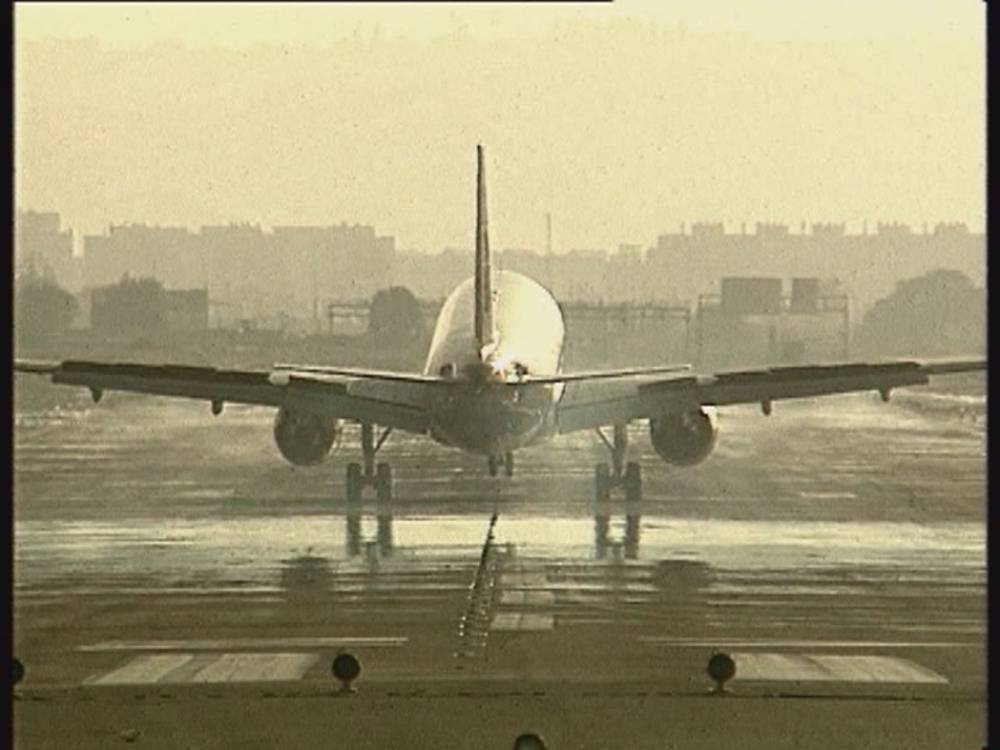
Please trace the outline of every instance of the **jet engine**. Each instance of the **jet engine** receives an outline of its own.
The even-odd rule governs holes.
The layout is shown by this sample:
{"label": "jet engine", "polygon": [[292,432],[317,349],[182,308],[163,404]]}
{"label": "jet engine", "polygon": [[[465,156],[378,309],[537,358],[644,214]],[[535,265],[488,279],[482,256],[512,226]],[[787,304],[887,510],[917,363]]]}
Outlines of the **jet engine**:
{"label": "jet engine", "polygon": [[676,465],[688,466],[699,463],[709,456],[715,445],[718,433],[715,407],[704,407],[686,412],[650,419],[650,436],[652,444],[657,453],[665,462]]}
{"label": "jet engine", "polygon": [[341,424],[339,420],[307,412],[281,407],[277,413],[274,424],[274,436],[279,449],[283,457],[292,464],[299,466],[315,465],[323,461],[339,438],[341,431]]}

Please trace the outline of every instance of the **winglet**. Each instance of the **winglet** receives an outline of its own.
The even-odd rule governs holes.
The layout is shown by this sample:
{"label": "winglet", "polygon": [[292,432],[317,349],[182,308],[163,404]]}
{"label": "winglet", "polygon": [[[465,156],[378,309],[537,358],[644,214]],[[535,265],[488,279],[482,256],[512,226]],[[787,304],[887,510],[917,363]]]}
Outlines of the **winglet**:
{"label": "winglet", "polygon": [[477,204],[476,227],[475,288],[475,337],[481,352],[494,342],[495,336],[493,313],[493,302],[490,253],[488,240],[484,158],[482,145],[477,145]]}

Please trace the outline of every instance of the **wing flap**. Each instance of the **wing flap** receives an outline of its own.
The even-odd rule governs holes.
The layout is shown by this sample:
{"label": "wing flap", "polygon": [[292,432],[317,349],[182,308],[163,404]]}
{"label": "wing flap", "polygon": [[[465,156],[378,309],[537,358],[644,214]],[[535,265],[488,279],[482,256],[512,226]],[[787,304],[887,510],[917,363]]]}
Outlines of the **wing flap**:
{"label": "wing flap", "polygon": [[369,391],[369,395],[360,395],[352,392],[354,383],[332,383],[328,381],[293,376],[288,383],[284,406],[337,418],[373,423],[419,434],[426,434],[428,427],[427,407],[419,405],[412,394],[399,394],[403,397],[395,400],[390,389],[383,389],[379,394]]}
{"label": "wing flap", "polygon": [[[115,390],[158,395],[262,405],[280,406],[284,399],[284,390],[269,382],[269,371],[251,371],[221,370],[216,368],[174,365],[157,365],[106,363],[79,361],[65,361],[49,372],[53,383],[87,387],[95,391]],[[37,373],[40,370],[22,370]]]}
{"label": "wing flap", "polygon": [[[929,377],[915,361],[880,365],[860,364],[773,368],[725,373],[696,379],[694,400],[701,405],[722,405],[820,396],[868,390],[880,390],[903,386],[927,384]],[[676,382],[664,381],[640,387],[640,392],[649,395],[679,387]]]}
{"label": "wing flap", "polygon": [[[611,399],[575,402],[569,399],[557,409],[557,428],[559,433],[566,433],[646,418],[650,416],[654,407],[650,399],[635,394],[630,397],[624,396]],[[655,405],[657,410],[668,411],[672,410],[663,403]],[[685,411],[680,406],[681,402],[679,398],[672,411]]]}
{"label": "wing flap", "polygon": [[396,381],[406,383],[415,383],[423,385],[434,384],[445,384],[449,381],[437,376],[379,370],[370,370],[358,368],[332,367],[317,365],[306,365],[281,363],[273,366],[275,374],[301,375],[307,375],[319,378],[326,377],[335,378],[352,378],[379,381]]}
{"label": "wing flap", "polygon": [[528,375],[521,380],[506,382],[507,385],[516,386],[534,384],[538,385],[618,379],[650,377],[656,375],[662,375],[674,373],[685,373],[691,371],[691,365],[687,364],[656,366],[612,370],[588,371],[539,376]]}
{"label": "wing flap", "polygon": [[704,406],[717,406],[839,394],[863,391],[877,391],[887,393],[893,388],[927,384],[931,376],[986,370],[985,360],[954,360],[929,363],[910,361],[882,363],[857,363],[767,368],[719,373],[712,375],[667,377],[651,382],[627,385],[607,383],[587,383],[587,390],[568,392],[557,412],[559,431],[565,432],[681,412]]}
{"label": "wing flap", "polygon": [[203,400],[300,409],[337,418],[376,423],[422,434],[427,430],[427,409],[436,387],[419,381],[379,380],[301,372],[275,372],[268,370],[234,370],[182,365],[153,365],[130,363],[107,363],[71,360],[60,363],[15,361],[15,371],[50,375],[53,383],[90,388],[97,398],[103,391],[118,391]]}

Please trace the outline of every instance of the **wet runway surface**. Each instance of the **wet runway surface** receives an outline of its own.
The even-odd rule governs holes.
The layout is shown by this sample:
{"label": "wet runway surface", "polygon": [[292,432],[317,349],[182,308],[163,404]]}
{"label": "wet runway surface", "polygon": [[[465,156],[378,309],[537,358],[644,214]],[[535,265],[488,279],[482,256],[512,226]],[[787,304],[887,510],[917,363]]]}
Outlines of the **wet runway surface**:
{"label": "wet runway surface", "polygon": [[[354,427],[328,463],[311,471],[283,464],[271,437],[271,411],[230,406],[216,419],[205,404],[117,396],[83,414],[23,415],[15,434],[15,652],[28,668],[16,710],[19,747],[60,746],[67,733],[91,748],[134,728],[148,747],[311,746],[333,726],[355,746],[508,747],[517,730],[536,728],[559,747],[605,747],[616,736],[637,747],[712,747],[738,729],[748,747],[865,746],[980,746],[985,716],[985,425],[947,410],[928,413],[861,395],[778,405],[769,419],[750,407],[723,410],[719,446],[708,462],[691,469],[673,469],[657,459],[642,428],[634,427],[632,447],[644,466],[645,496],[641,503],[593,502],[593,464],[606,459],[595,436],[583,434],[517,453],[516,477],[490,479],[481,460],[395,433],[379,456],[393,464],[397,483],[392,506],[345,502],[343,468],[358,452]],[[738,668],[730,697],[709,697],[705,663],[715,649],[733,653]],[[364,665],[358,692],[341,701],[328,668],[341,648],[357,654]]]}

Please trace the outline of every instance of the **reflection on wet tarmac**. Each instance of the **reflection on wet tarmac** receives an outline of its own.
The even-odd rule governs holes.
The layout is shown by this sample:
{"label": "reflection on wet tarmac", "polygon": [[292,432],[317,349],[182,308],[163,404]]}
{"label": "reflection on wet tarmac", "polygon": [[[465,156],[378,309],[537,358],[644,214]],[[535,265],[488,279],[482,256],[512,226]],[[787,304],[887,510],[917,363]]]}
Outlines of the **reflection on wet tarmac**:
{"label": "reflection on wet tarmac", "polygon": [[364,517],[362,510],[358,508],[349,508],[345,516],[346,541],[345,546],[348,557],[358,557],[363,554],[370,559],[378,557],[391,557],[393,550],[393,516],[390,508],[379,506],[376,515],[376,534],[374,540],[366,540],[362,522]]}
{"label": "reflection on wet tarmac", "polygon": [[635,560],[639,555],[639,550],[641,515],[638,506],[626,506],[624,520],[624,536],[619,540],[612,532],[612,516],[606,504],[595,506],[594,513],[595,547],[594,555],[597,560],[604,560],[609,552],[616,558]]}
{"label": "reflection on wet tarmac", "polygon": [[[372,518],[361,511],[329,516],[299,516],[286,518],[172,519],[152,524],[139,520],[83,522],[25,521],[16,524],[17,587],[22,588],[69,575],[109,574],[152,579],[171,586],[186,580],[200,584],[237,580],[258,585],[273,585],[272,573],[286,561],[306,556],[344,562],[368,558],[398,559],[397,564],[425,565],[434,560],[459,559],[475,563],[489,516],[394,516],[385,512]],[[869,565],[892,568],[901,576],[917,570],[955,571],[955,575],[981,581],[985,562],[983,525],[960,522],[926,523],[704,520],[646,516],[620,508],[594,514],[592,518],[547,516],[499,516],[495,539],[512,556],[565,561],[600,561],[615,554],[629,561],[698,560],[717,568],[735,571],[796,571]]]}
{"label": "reflection on wet tarmac", "polygon": [[280,580],[280,586],[290,596],[312,596],[325,594],[334,588],[334,576],[327,558],[308,554],[282,561]]}
{"label": "reflection on wet tarmac", "polygon": [[[324,681],[337,643],[353,643],[372,680],[438,680],[444,677],[589,681],[655,679],[685,689],[704,672],[701,652],[716,647],[802,650],[796,669],[815,669],[814,653],[835,648],[868,658],[884,646],[966,688],[979,689],[986,554],[982,507],[983,441],[977,432],[943,436],[915,416],[886,421],[886,413],[857,401],[847,417],[869,421],[845,439],[843,406],[815,417],[808,409],[783,408],[781,431],[750,410],[731,414],[729,438],[709,465],[683,473],[662,469],[641,434],[635,444],[651,467],[642,506],[618,498],[594,507],[589,472],[579,467],[588,442],[575,438],[523,455],[516,477],[489,482],[480,465],[416,441],[394,441],[386,448],[398,468],[400,490],[391,505],[345,503],[339,458],[309,474],[271,463],[265,449],[247,448],[270,425],[268,413],[242,421],[221,421],[187,407],[137,402],[117,414],[99,413],[76,432],[29,433],[18,445],[15,549],[18,649],[31,663],[29,683],[73,683],[150,667],[146,652],[165,650],[247,673],[284,654],[320,655],[298,679]],[[168,434],[155,446],[136,440],[133,431],[153,422]],[[78,460],[87,441],[114,448]],[[482,553],[493,513],[498,513],[486,566]],[[162,407],[180,418],[163,420]]]}

